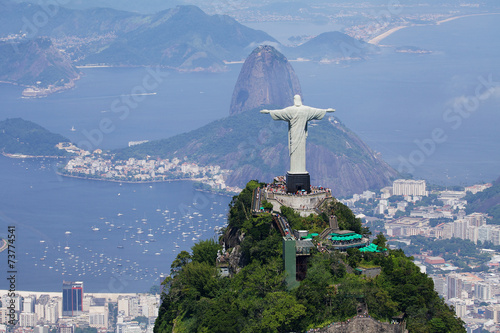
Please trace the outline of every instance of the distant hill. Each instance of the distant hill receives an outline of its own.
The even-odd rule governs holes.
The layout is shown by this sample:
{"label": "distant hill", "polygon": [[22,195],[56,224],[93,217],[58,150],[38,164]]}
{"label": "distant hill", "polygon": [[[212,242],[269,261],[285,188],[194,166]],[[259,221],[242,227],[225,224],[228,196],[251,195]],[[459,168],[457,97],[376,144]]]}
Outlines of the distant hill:
{"label": "distant hill", "polygon": [[94,63],[99,62],[130,65],[149,65],[154,64],[181,69],[195,69],[200,68],[218,70],[224,65],[223,60],[231,61],[244,59],[248,53],[257,45],[264,42],[276,42],[276,40],[264,32],[255,30],[242,25],[232,18],[222,15],[208,15],[196,6],[180,6],[144,18],[148,23],[130,32],[123,34],[107,47],[85,58],[81,63]]}
{"label": "distant hill", "polygon": [[[225,169],[234,170],[227,181],[228,185],[243,186],[249,178],[270,181],[276,176],[285,174],[289,166],[289,161],[286,123],[276,122],[261,114],[257,110],[253,110],[218,120],[196,130],[169,138],[118,150],[117,158],[142,157],[148,155],[168,158],[188,156],[189,160],[202,164],[216,164]],[[375,155],[366,144],[336,119],[332,118],[311,123],[307,145],[307,168],[311,175],[312,184],[331,187],[335,195],[342,196],[351,195],[369,189],[380,188],[388,185],[397,174],[393,169]]]}
{"label": "distant hill", "polygon": [[378,51],[378,47],[368,43],[358,40],[338,31],[334,31],[332,32],[326,32],[319,35],[310,40],[305,43],[293,48],[287,48],[286,51],[289,58],[297,58],[299,57],[318,61],[363,59],[372,54]]}
{"label": "distant hill", "polygon": [[[20,3],[16,3],[10,0],[3,0],[0,4],[0,36],[6,36],[12,34],[24,33],[28,39],[44,36],[55,38],[61,38],[67,36],[76,36],[82,38],[94,36],[95,37],[111,33],[116,34],[124,33],[137,28],[139,26],[148,23],[147,16],[136,13],[107,8],[93,8],[82,10],[65,8],[64,6],[51,6],[43,7],[39,5],[37,1],[33,3],[24,2]],[[34,18],[38,17],[49,18],[44,24],[36,24]]]}
{"label": "distant hill", "polygon": [[[115,9],[146,14],[154,13],[165,9],[184,4],[184,1],[170,0],[166,1],[164,0],[143,0],[141,1],[131,0],[64,0],[64,6],[69,8],[82,9],[82,10],[86,9],[99,7],[108,8],[113,8]],[[25,2],[40,3],[37,0],[18,0],[18,2]]]}
{"label": "distant hill", "polygon": [[10,154],[18,154],[34,156],[65,156],[67,152],[54,147],[60,142],[70,142],[70,140],[58,134],[52,133],[46,129],[30,121],[27,121],[20,118],[11,118],[0,122],[0,152]]}
{"label": "distant hill", "polygon": [[[178,6],[155,14],[147,15],[106,8],[94,8],[82,10],[55,7],[54,11],[47,14],[43,7],[30,3],[17,3],[7,0],[3,0],[0,5],[0,37],[19,33],[20,30],[30,39],[40,36],[62,39],[71,38],[70,42],[60,45],[80,65],[100,63],[117,66],[133,66],[158,65],[185,70],[221,70],[224,66],[223,60],[231,61],[244,59],[255,46],[265,42],[277,42],[274,38],[263,32],[246,27],[228,16],[220,15],[208,15],[196,6]],[[50,17],[46,24],[37,26],[30,18],[35,17],[37,13],[43,13]]]}
{"label": "distant hill", "polygon": [[79,73],[69,58],[57,49],[49,38],[40,37],[35,39],[29,40],[22,42],[0,42],[0,81],[9,82],[27,86],[32,86],[40,88],[46,88],[50,86],[61,87],[67,85],[71,85],[73,81],[79,78]]}
{"label": "distant hill", "polygon": [[[219,71],[224,69],[224,61],[238,61],[244,59],[252,49],[261,44],[273,43],[279,46],[279,42],[266,33],[246,27],[227,15],[208,15],[196,6],[188,5],[179,6],[149,15],[108,8],[72,9],[55,6],[49,12],[47,8],[34,3],[17,3],[11,0],[1,0],[0,5],[0,38],[23,33],[28,41],[43,36],[57,39],[59,48],[64,49],[74,62],[80,65],[102,63],[115,66],[133,66],[158,65],[183,70],[200,70]],[[290,48],[281,47],[290,58],[305,58],[313,60],[350,59],[363,58],[377,49],[373,46],[358,41],[340,32],[331,32],[322,34],[298,47]],[[48,17],[47,23],[39,24],[33,19],[41,13]],[[292,5],[302,11],[307,10],[306,5],[296,3]],[[276,7],[291,6],[277,3],[269,6]]]}
{"label": "distant hill", "polygon": [[500,224],[500,177],[495,181],[493,182],[493,186],[481,192],[474,194],[469,193],[465,198],[467,201],[467,213],[479,212],[486,213],[493,217],[492,221],[487,223]]}

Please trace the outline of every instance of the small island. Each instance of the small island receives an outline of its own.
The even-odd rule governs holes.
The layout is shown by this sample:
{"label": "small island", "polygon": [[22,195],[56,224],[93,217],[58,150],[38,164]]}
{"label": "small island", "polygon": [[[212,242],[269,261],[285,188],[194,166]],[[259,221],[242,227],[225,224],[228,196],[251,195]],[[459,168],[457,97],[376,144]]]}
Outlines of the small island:
{"label": "small island", "polygon": [[428,54],[432,53],[432,51],[425,49],[413,46],[403,46],[396,48],[396,52],[400,53],[419,54]]}

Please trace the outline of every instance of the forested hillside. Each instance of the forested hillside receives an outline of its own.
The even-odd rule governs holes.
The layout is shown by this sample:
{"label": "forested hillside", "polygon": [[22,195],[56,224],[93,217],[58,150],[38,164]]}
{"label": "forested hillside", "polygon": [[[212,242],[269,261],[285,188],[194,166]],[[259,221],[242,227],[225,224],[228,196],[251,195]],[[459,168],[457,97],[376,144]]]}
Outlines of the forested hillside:
{"label": "forested hillside", "polygon": [[[338,252],[324,253],[314,251],[309,261],[306,278],[295,288],[290,290],[285,283],[282,256],[282,238],[273,226],[271,213],[252,217],[250,211],[252,191],[260,184],[251,180],[239,196],[235,197],[230,205],[229,224],[221,238],[221,243],[229,246],[228,253],[241,265],[231,277],[221,277],[216,261],[218,251],[222,250],[222,246],[214,240],[201,241],[192,247],[192,253],[181,252],[171,266],[171,276],[165,280],[161,306],[154,330],[155,333],[182,332],[302,332],[308,329],[325,326],[333,322],[344,321],[356,315],[356,308],[359,302],[365,302],[372,317],[383,322],[390,321],[393,316],[405,314],[409,332],[465,332],[462,322],[434,291],[432,279],[422,272],[401,250],[370,254],[351,249],[347,254]],[[344,228],[360,228],[359,222],[348,208],[339,203],[329,207],[327,214],[334,213]],[[326,225],[325,216],[294,217],[292,211],[285,211],[297,226],[314,228]],[[373,279],[350,273],[359,264],[366,266],[380,266],[382,273]],[[363,234],[369,231],[359,229]]]}
{"label": "forested hillside", "polygon": [[52,133],[46,129],[32,122],[24,120],[20,118],[11,118],[0,122],[0,151],[5,153],[14,154],[20,154],[34,156],[64,156],[68,154],[65,150],[61,150],[55,147],[59,142],[70,142],[68,139],[58,134]]}

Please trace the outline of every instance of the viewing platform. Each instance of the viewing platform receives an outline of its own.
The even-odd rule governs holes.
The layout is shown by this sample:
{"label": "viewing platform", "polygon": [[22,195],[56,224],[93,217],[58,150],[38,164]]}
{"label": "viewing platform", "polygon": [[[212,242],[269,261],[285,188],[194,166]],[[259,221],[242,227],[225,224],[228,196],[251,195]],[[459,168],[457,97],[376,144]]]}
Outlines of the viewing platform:
{"label": "viewing platform", "polygon": [[257,193],[254,193],[254,213],[258,213],[261,211],[262,203],[265,200],[273,205],[272,211],[279,212],[282,205],[292,208],[299,213],[302,217],[306,217],[312,214],[318,214],[322,213],[319,209],[324,203],[332,199],[331,190],[327,188],[311,186],[310,191],[303,190],[292,193],[287,192],[287,188],[284,177],[276,177],[275,182],[258,189]]}

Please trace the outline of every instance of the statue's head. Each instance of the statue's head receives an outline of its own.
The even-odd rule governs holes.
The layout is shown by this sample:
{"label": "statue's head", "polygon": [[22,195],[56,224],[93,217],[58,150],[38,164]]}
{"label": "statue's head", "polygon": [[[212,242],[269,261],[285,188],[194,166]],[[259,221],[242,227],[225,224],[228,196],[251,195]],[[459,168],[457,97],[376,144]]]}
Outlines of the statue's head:
{"label": "statue's head", "polygon": [[302,105],[302,103],[301,96],[297,94],[297,95],[294,96],[294,105],[298,107]]}

